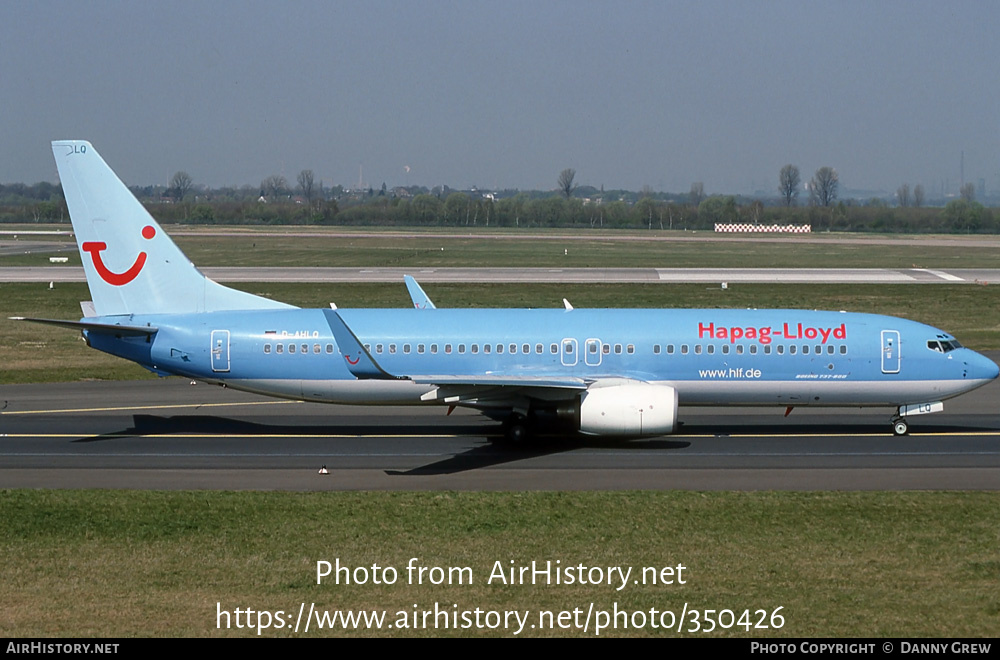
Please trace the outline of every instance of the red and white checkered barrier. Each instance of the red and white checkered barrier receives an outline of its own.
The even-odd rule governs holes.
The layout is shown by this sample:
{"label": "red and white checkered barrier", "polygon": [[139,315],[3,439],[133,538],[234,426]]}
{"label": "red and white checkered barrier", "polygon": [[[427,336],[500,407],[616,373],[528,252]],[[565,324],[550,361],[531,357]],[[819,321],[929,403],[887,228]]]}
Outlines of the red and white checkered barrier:
{"label": "red and white checkered barrier", "polygon": [[720,233],[811,233],[811,225],[765,225],[739,224],[725,224],[717,223],[715,226],[715,232]]}

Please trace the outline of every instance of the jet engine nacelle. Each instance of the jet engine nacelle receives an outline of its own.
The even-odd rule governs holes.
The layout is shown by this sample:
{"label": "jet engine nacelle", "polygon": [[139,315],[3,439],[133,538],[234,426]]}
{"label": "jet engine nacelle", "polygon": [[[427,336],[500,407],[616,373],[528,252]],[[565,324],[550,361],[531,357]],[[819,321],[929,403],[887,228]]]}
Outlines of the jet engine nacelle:
{"label": "jet engine nacelle", "polygon": [[579,408],[579,428],[581,433],[592,435],[607,435],[636,436],[668,434],[673,432],[677,421],[678,398],[676,389],[670,386],[652,384],[639,381],[623,381],[623,383],[611,385],[598,383],[581,394]]}

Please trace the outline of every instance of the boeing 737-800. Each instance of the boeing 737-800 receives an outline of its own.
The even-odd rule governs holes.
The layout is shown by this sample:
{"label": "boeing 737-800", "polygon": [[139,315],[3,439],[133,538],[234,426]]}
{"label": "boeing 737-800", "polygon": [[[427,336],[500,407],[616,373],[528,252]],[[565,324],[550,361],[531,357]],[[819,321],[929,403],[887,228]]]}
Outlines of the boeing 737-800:
{"label": "boeing 737-800", "polygon": [[678,406],[895,406],[891,422],[895,434],[908,433],[907,417],[943,410],[943,401],[988,383],[999,375],[996,363],[958,343],[949,333],[917,322],[882,315],[796,310],[642,309],[502,309],[440,309],[412,279],[405,279],[415,306],[406,309],[303,309],[219,285],[197,270],[87,141],[56,141],[52,146],[93,301],[86,304],[80,321],[33,320],[79,329],[93,348],[137,362],[159,375],[174,375],[278,397],[330,403],[468,406],[506,420],[506,436],[517,441],[527,435],[533,420],[556,414],[582,434],[633,437],[668,434],[677,428]]}

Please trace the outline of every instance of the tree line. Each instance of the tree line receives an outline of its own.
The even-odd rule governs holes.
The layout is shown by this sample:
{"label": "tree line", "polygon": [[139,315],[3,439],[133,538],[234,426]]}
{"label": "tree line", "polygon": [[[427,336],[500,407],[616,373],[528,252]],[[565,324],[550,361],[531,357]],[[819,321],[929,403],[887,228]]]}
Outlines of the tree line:
{"label": "tree line", "polygon": [[[567,168],[559,174],[556,191],[503,191],[499,194],[452,190],[446,186],[368,189],[349,191],[340,186],[327,187],[317,182],[311,170],[301,171],[294,187],[281,175],[269,177],[256,186],[211,189],[197,185],[185,171],[176,172],[167,185],[130,188],[160,223],[263,225],[298,224],[361,226],[385,226],[610,228],[696,230],[712,230],[717,223],[780,224],[808,224],[816,231],[857,231],[923,233],[1000,233],[1000,214],[976,201],[971,183],[963,187],[962,196],[941,207],[926,207],[923,187],[904,184],[897,190],[895,206],[877,197],[866,201],[838,200],[839,176],[832,167],[820,167],[808,183],[803,184],[798,168],[790,163],[779,170],[777,197],[767,200],[728,195],[705,195],[703,183],[695,182],[687,194],[655,193],[647,187],[640,191],[609,191],[575,184],[575,170]],[[44,182],[30,186],[23,184],[0,185],[0,222],[69,222],[60,186]],[[806,205],[797,204],[802,193],[809,199]]]}

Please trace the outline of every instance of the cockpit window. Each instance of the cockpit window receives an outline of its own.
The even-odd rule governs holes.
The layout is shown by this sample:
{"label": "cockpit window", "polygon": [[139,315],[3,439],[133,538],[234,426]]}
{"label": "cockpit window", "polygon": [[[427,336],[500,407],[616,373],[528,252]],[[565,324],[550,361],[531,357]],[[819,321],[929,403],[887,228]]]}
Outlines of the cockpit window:
{"label": "cockpit window", "polygon": [[929,340],[927,344],[928,349],[943,353],[947,353],[951,351],[962,347],[960,343],[956,340]]}

